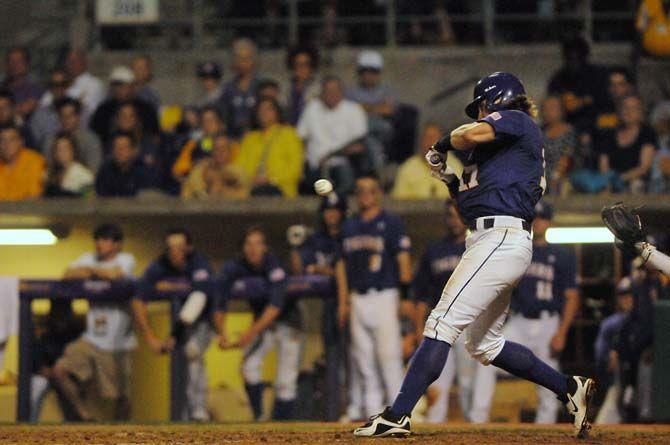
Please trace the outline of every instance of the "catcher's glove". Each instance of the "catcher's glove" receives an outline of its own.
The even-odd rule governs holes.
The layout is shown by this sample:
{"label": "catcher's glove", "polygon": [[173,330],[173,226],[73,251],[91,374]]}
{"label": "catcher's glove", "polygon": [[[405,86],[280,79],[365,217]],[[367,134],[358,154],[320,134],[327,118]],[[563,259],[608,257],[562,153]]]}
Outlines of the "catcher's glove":
{"label": "catcher's glove", "polygon": [[606,206],[602,209],[601,214],[602,220],[618,241],[616,244],[622,251],[630,253],[636,251],[636,244],[645,242],[646,238],[646,234],[636,209],[631,210],[624,204],[620,202],[610,206]]}

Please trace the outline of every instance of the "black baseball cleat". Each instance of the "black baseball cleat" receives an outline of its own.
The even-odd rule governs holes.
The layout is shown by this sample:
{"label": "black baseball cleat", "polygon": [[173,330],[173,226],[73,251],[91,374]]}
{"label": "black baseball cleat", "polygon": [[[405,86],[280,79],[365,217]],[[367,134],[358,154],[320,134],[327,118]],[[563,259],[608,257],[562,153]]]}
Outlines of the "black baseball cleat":
{"label": "black baseball cleat", "polygon": [[581,439],[588,437],[589,431],[591,428],[588,418],[590,414],[590,403],[595,393],[595,381],[589,378],[578,376],[572,376],[568,381],[568,390],[566,406],[569,413],[573,415],[574,436]]}
{"label": "black baseball cleat", "polygon": [[411,426],[410,417],[406,415],[397,416],[391,412],[390,407],[386,407],[382,413],[371,417],[369,421],[364,426],[357,428],[354,432],[354,436],[359,437],[374,437],[397,436],[407,436],[412,433],[410,430]]}

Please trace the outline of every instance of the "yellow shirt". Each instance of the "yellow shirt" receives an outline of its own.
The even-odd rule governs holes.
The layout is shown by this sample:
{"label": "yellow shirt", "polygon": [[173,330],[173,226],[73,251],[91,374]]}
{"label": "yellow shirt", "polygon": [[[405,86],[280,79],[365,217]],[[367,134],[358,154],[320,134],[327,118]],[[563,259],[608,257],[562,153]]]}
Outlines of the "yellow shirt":
{"label": "yellow shirt", "polygon": [[[394,187],[391,193],[392,197],[396,199],[445,199],[450,197],[449,190],[443,182],[432,176],[429,168],[423,156],[415,154],[404,162],[399,168],[397,173]],[[456,158],[449,157],[449,165],[457,171],[463,168]]]}
{"label": "yellow shirt", "polygon": [[242,199],[249,196],[250,186],[250,181],[245,171],[239,166],[228,164],[222,167],[216,167],[210,158],[205,158],[196,163],[182,187],[181,196],[184,198],[203,198],[214,197],[234,199]]}
{"label": "yellow shirt", "polygon": [[0,200],[20,200],[38,197],[42,195],[44,182],[46,171],[46,164],[45,160],[41,155],[34,151],[23,147],[19,152],[16,159],[11,165],[0,160]]}
{"label": "yellow shirt", "polygon": [[642,45],[644,49],[652,55],[661,56],[670,56],[670,11],[664,11],[662,0],[643,0],[640,5],[638,12],[636,23],[636,27],[642,36]]}
{"label": "yellow shirt", "polygon": [[256,130],[246,133],[241,142],[239,153],[234,164],[241,166],[252,179],[260,175],[265,176],[270,182],[278,187],[286,197],[296,197],[298,184],[302,176],[304,159],[304,151],[302,142],[293,126],[277,124],[264,131]]}

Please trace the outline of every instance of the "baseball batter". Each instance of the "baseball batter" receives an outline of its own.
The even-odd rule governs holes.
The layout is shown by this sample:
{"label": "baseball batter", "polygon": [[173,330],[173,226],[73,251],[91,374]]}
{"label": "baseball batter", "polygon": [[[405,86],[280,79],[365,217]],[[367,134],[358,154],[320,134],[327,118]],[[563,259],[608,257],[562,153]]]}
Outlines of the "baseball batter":
{"label": "baseball batter", "polygon": [[[456,268],[465,249],[466,227],[461,220],[454,200],[447,200],[445,206],[446,237],[430,245],[422,257],[413,281],[413,293],[417,303],[417,336],[419,343],[423,337],[426,318],[430,310],[439,302],[441,290]],[[429,392],[437,393],[425,419],[433,424],[447,421],[449,395],[450,389],[456,375],[458,376],[460,406],[466,420],[475,423],[483,423],[488,421],[493,391],[489,390],[494,386],[483,387],[475,381],[480,373],[489,371],[469,356],[462,339],[458,339],[453,346],[454,350],[449,356],[440,377],[432,384]],[[487,390],[481,393],[481,389]]]}
{"label": "baseball batter", "polygon": [[[443,289],[441,299],[427,320],[423,340],[414,356],[394,403],[353,433],[358,436],[406,435],[410,433],[410,413],[418,400],[428,387],[441,373],[453,344],[464,330],[466,347],[471,355],[485,365],[491,364],[549,389],[563,402],[574,417],[574,433],[580,437],[586,436],[590,427],[587,416],[595,385],[591,378],[563,375],[542,361],[525,346],[503,339],[502,328],[510,303],[512,291],[527,270],[532,258],[531,224],[535,216],[534,207],[541,197],[546,186],[541,130],[533,120],[535,109],[522,84],[513,74],[497,72],[481,79],[474,88],[474,100],[466,107],[466,114],[477,121],[459,127],[435,144],[426,156],[432,169],[449,187],[456,197],[460,213],[472,231],[466,240],[466,249],[456,269]],[[461,179],[457,177],[444,161],[449,150],[470,151]]]}
{"label": "baseball batter", "polygon": [[[363,176],[356,181],[355,194],[359,213],[346,221],[342,229],[342,256],[336,265],[336,276],[338,291],[338,310],[340,327],[344,327],[350,312],[351,350],[355,369],[360,375],[364,392],[363,401],[364,410],[369,416],[381,409],[386,401],[392,400],[402,381],[403,369],[400,320],[398,315],[401,293],[407,294],[411,279],[411,269],[409,253],[410,243],[400,219],[384,210],[381,205],[382,189],[378,179],[372,176]],[[357,396],[351,393],[350,398],[356,400]]]}

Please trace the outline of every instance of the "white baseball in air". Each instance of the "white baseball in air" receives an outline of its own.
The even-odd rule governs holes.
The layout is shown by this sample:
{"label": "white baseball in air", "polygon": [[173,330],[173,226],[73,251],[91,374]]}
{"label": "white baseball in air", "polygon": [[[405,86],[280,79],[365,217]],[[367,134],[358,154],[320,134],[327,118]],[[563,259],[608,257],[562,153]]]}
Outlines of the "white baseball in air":
{"label": "white baseball in air", "polygon": [[315,180],[314,186],[315,192],[320,196],[325,196],[332,192],[333,190],[333,186],[331,182],[329,180],[325,179],[320,179],[316,181]]}

